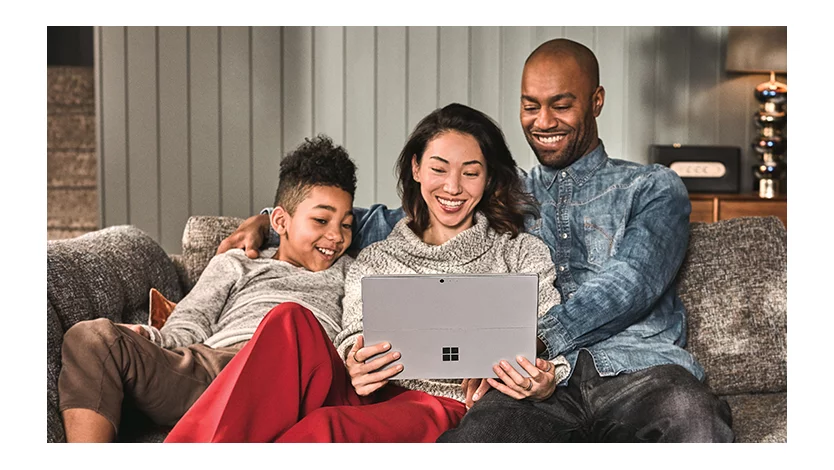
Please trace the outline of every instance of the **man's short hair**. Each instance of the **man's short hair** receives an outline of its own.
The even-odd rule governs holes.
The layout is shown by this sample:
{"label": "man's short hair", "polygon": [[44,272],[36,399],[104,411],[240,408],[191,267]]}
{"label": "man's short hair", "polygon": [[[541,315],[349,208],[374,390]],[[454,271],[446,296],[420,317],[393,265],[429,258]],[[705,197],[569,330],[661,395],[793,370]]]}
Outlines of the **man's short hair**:
{"label": "man's short hair", "polygon": [[335,146],[328,136],[320,134],[312,139],[306,138],[300,146],[285,156],[280,165],[279,182],[274,201],[274,206],[280,206],[292,216],[296,208],[308,195],[313,186],[328,186],[337,187],[347,192],[353,198],[355,194],[356,184],[356,166],[342,146]]}

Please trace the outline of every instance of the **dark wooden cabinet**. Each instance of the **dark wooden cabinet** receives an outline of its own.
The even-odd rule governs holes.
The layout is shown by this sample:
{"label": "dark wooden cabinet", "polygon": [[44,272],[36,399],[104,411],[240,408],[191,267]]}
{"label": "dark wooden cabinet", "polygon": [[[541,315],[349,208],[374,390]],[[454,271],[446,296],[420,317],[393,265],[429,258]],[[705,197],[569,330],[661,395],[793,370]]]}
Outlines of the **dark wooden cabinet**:
{"label": "dark wooden cabinet", "polygon": [[756,193],[742,194],[713,194],[689,193],[692,209],[690,217],[690,222],[712,222],[745,216],[777,216],[787,228],[787,196],[783,195],[772,199],[762,199]]}

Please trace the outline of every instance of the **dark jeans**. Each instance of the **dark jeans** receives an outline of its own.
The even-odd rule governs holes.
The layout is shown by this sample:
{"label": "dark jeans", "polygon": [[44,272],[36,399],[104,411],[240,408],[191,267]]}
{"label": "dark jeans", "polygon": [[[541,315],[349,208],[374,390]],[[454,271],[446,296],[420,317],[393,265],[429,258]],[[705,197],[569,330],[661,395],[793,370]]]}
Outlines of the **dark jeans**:
{"label": "dark jeans", "polygon": [[599,377],[589,352],[581,350],[574,371],[566,387],[559,387],[548,400],[541,402],[513,399],[494,389],[485,394],[465,415],[459,426],[442,434],[437,442],[729,442],[733,442],[730,407],[684,368],[676,365],[664,365],[611,377]]}

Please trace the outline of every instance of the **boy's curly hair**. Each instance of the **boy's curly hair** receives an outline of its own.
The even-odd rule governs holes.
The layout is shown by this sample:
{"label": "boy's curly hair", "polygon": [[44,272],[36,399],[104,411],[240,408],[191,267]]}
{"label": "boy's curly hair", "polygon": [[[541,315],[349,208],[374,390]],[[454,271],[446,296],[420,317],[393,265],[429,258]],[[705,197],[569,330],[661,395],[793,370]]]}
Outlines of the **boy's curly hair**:
{"label": "boy's curly hair", "polygon": [[356,166],[342,146],[335,146],[330,138],[322,133],[312,139],[306,138],[300,146],[285,156],[280,165],[279,184],[275,196],[274,205],[282,207],[292,216],[299,203],[305,199],[313,186],[332,186],[342,189],[354,197],[356,186]]}

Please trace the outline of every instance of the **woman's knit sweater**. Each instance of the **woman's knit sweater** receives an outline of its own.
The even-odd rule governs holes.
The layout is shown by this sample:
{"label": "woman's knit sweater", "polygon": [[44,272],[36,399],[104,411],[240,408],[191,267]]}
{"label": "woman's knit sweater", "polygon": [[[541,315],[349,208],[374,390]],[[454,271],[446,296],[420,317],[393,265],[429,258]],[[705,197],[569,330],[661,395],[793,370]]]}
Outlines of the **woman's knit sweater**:
{"label": "woman's knit sweater", "polygon": [[[408,220],[404,219],[397,223],[392,232],[386,239],[371,245],[360,252],[356,260],[348,272],[345,285],[344,312],[342,320],[342,330],[333,342],[344,360],[359,337],[363,333],[362,314],[361,280],[364,276],[394,274],[518,273],[536,273],[539,278],[538,316],[542,316],[552,307],[560,302],[560,296],[554,285],[556,274],[547,246],[535,236],[522,233],[512,240],[509,234],[499,234],[489,227],[487,218],[480,213],[476,213],[474,225],[441,245],[430,245],[423,242],[407,225]],[[403,387],[464,401],[465,397],[460,386],[460,380],[424,379],[393,380],[392,382]],[[563,357],[559,356],[551,361],[556,366],[557,382],[568,375],[569,367]]]}

